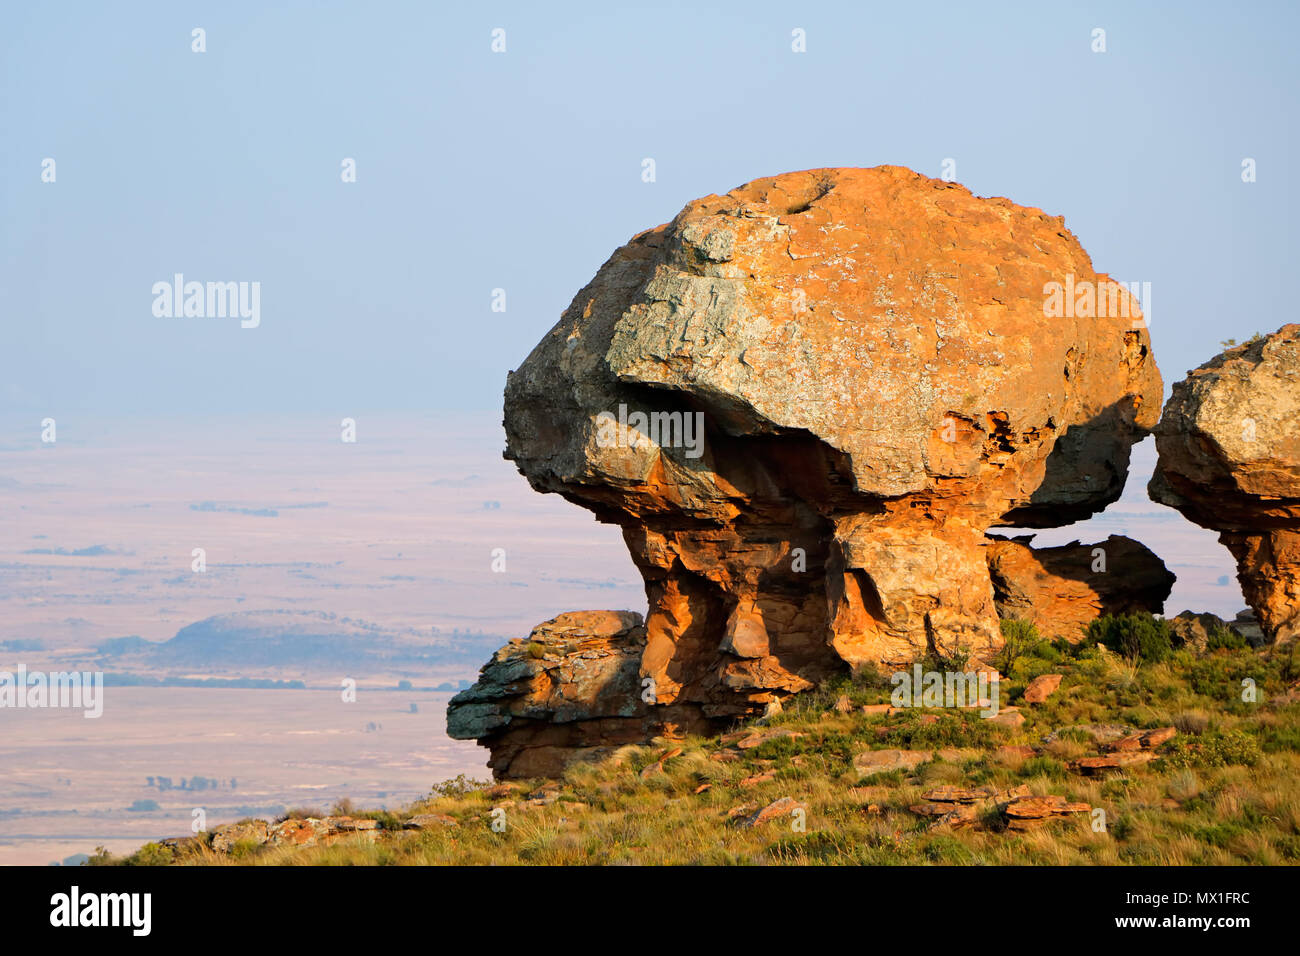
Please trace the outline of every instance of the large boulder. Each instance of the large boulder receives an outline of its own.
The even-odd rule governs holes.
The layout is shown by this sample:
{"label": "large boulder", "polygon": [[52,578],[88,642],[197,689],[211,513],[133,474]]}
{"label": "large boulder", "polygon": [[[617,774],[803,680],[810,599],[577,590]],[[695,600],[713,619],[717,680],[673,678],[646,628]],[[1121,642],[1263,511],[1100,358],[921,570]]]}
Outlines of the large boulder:
{"label": "large boulder", "polygon": [[508,381],[505,396],[506,453],[537,490],[562,495],[621,528],[650,600],[637,677],[649,683],[656,710],[670,705],[716,723],[754,712],[851,666],[904,664],[930,651],[988,659],[1001,643],[983,532],[991,526],[1049,527],[1085,518],[1119,497],[1132,445],[1154,425],[1162,386],[1138,307],[1123,288],[1099,273],[1060,218],[890,166],[871,169],[827,169],[785,174],[692,202],[670,223],[641,233],[615,252]]}
{"label": "large boulder", "polygon": [[1291,641],[1300,631],[1300,325],[1292,324],[1250,343],[1230,348],[1195,370],[1174,386],[1155,434],[1159,460],[1148,490],[1152,500],[1174,507],[1198,525],[1215,530],[1238,563],[1238,581],[1268,641]]}
{"label": "large boulder", "polygon": [[1073,643],[1082,640],[1086,626],[1100,616],[1141,612],[1161,614],[1176,578],[1156,555],[1140,543],[1124,536],[1113,535],[1097,544],[1073,543],[1057,547],[1033,548],[1027,543],[1032,536],[1007,539],[990,536],[988,556],[997,608],[1001,616],[1031,621],[1045,638],[1063,637]]}

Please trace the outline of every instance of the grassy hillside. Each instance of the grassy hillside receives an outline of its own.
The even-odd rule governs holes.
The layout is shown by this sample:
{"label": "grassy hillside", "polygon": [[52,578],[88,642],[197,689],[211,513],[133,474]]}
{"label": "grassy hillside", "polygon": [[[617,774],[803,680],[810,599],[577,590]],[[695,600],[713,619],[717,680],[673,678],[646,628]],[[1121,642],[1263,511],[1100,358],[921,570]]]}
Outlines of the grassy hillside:
{"label": "grassy hillside", "polygon": [[[150,844],[124,860],[98,854],[96,864],[591,864],[715,863],[732,864],[1294,864],[1300,857],[1300,651],[1292,647],[1258,651],[1221,639],[1205,654],[1135,643],[1129,659],[1089,640],[1077,646],[1039,641],[1030,629],[1016,628],[1000,666],[1002,707],[1018,706],[1023,725],[999,725],[970,710],[905,708],[864,714],[862,706],[889,703],[891,686],[882,675],[867,673],[795,699],[782,714],[744,725],[720,739],[690,739],[624,748],[603,762],[572,766],[561,781],[495,785],[459,779],[436,787],[429,798],[399,813],[352,814],[379,820],[378,829],[342,837],[328,846],[235,845],[229,853],[215,852],[210,834],[172,846]],[[1106,752],[1106,741],[1130,732],[1173,726],[1178,732],[1135,765],[1088,776],[1073,761]],[[1016,830],[1003,803],[1009,793],[1062,796],[1085,810]],[[941,787],[989,789],[963,815],[921,816]],[[1024,704],[1018,697],[1033,676],[1063,674],[1060,688],[1041,704]],[[913,751],[915,764],[871,774],[864,751]],[[930,661],[933,669],[961,669],[961,662]],[[1256,701],[1241,699],[1252,680]]]}

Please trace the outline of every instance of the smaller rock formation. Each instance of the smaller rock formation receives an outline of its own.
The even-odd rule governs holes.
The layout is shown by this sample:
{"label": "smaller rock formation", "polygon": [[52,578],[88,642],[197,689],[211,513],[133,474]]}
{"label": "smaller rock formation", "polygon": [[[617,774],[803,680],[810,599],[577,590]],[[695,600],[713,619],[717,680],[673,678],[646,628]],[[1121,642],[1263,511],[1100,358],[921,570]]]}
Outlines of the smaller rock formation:
{"label": "smaller rock formation", "polygon": [[1168,621],[1176,646],[1185,647],[1200,654],[1207,650],[1210,637],[1216,630],[1223,629],[1234,633],[1245,639],[1252,647],[1260,647],[1264,642],[1263,634],[1256,621],[1253,611],[1247,609],[1238,613],[1234,621],[1228,622],[1211,613],[1185,610]]}
{"label": "smaller rock formation", "polygon": [[1112,752],[1151,750],[1156,748],[1172,739],[1177,735],[1176,727],[1168,726],[1129,735],[1104,745],[1103,749]]}
{"label": "smaller rock formation", "polygon": [[1001,708],[997,714],[982,718],[987,720],[992,725],[1011,728],[1018,728],[1026,722],[1026,718],[1020,712],[1018,707],[1010,706]]}
{"label": "smaller rock formation", "polygon": [[1193,522],[1216,531],[1238,563],[1238,579],[1268,641],[1292,641],[1300,630],[1300,325],[1291,324],[1256,341],[1229,349],[1196,369],[1174,387],[1156,431],[1158,464],[1148,488],[1151,499],[1177,509]]}
{"label": "smaller rock formation", "polygon": [[1058,795],[1034,797],[1029,788],[1023,785],[1004,791],[990,786],[970,788],[954,786],[943,786],[932,789],[921,795],[925,802],[909,806],[910,813],[931,819],[932,826],[963,827],[977,823],[983,811],[995,806],[1001,814],[1007,829],[1017,831],[1033,829],[1048,822],[1092,811],[1090,804],[1071,802]]}
{"label": "smaller rock formation", "polygon": [[1237,612],[1233,621],[1228,625],[1230,629],[1243,636],[1252,647],[1262,647],[1266,642],[1266,638],[1253,609],[1247,608]]}
{"label": "smaller rock formation", "polygon": [[241,843],[260,846],[269,840],[270,824],[263,820],[246,820],[219,827],[213,831],[211,839],[211,848],[218,853],[230,853]]}
{"label": "smaller rock formation", "polygon": [[1211,613],[1185,610],[1174,617],[1167,619],[1175,646],[1181,646],[1202,654],[1207,648],[1210,635],[1218,629],[1227,627],[1226,621]]}
{"label": "smaller rock formation", "polygon": [[1067,817],[1073,814],[1086,814],[1091,812],[1092,808],[1087,802],[1071,802],[1057,794],[1044,797],[1025,797],[1011,802],[1004,808],[1008,829],[1016,831],[1020,831],[1032,829],[1050,821]]}
{"label": "smaller rock formation", "polygon": [[1155,754],[1148,751],[1118,751],[1107,755],[1084,757],[1072,762],[1068,765],[1069,769],[1087,776],[1095,776],[1104,774],[1110,771],[1118,771],[1145,764],[1155,758]]}
{"label": "smaller rock formation", "polygon": [[[246,820],[218,827],[212,833],[210,848],[217,853],[236,855],[241,847],[257,847],[265,845],[297,847],[328,846],[346,839],[376,840],[380,832],[379,823],[375,819],[346,816],[291,818],[275,823],[259,820]],[[160,841],[164,845],[176,850],[201,841],[201,837],[185,837]]]}
{"label": "smaller rock formation", "polygon": [[1032,535],[1006,539],[989,535],[988,560],[999,616],[1006,618],[1018,618],[1032,622],[1045,638],[1063,637],[1072,642],[1080,641],[1087,624],[1101,616],[1138,612],[1162,613],[1176,577],[1155,554],[1138,542],[1116,534],[1097,544],[1073,543],[1059,547],[1031,548],[1028,543]]}
{"label": "smaller rock formation", "polygon": [[600,758],[622,744],[642,742],[656,735],[672,736],[713,729],[697,707],[686,705],[658,706],[652,712],[644,701],[639,671],[647,637],[641,615],[628,611],[585,611],[565,613],[536,627],[526,640],[516,639],[499,650],[481,670],[477,683],[456,695],[448,706],[447,733],[455,739],[477,739],[492,752],[489,765],[499,778],[557,776],[572,760]]}
{"label": "smaller rock formation", "polygon": [[743,820],[739,825],[743,828],[752,828],[775,819],[789,816],[797,810],[806,810],[806,806],[793,798],[786,796],[772,802]]}
{"label": "smaller rock formation", "polygon": [[887,773],[899,770],[910,771],[922,764],[934,759],[934,754],[938,753],[942,759],[953,762],[974,757],[977,753],[974,749],[943,748],[938,750],[908,750],[890,749],[868,750],[854,756],[852,762],[854,769],[864,778],[881,773]]}
{"label": "smaller rock formation", "polygon": [[1078,728],[1087,731],[1106,753],[1100,755],[1086,756],[1071,762],[1067,765],[1070,770],[1086,776],[1097,776],[1146,764],[1156,757],[1155,750],[1175,737],[1178,731],[1173,727],[1163,727],[1145,731],[1128,732],[1123,728],[1111,725]]}

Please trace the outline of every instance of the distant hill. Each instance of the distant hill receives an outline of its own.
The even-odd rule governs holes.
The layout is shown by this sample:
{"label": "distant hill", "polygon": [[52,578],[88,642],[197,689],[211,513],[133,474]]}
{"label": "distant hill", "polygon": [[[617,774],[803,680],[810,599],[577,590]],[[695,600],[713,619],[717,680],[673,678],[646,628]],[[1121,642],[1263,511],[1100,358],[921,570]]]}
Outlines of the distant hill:
{"label": "distant hill", "polygon": [[501,635],[422,632],[411,629],[393,629],[329,613],[286,610],[263,610],[217,615],[183,627],[169,641],[151,642],[135,637],[111,639],[97,645],[101,660],[116,669],[254,674],[268,672],[365,676],[378,673],[398,673],[413,677],[445,676],[449,670],[462,668],[472,675],[486,650],[492,650],[506,641]]}

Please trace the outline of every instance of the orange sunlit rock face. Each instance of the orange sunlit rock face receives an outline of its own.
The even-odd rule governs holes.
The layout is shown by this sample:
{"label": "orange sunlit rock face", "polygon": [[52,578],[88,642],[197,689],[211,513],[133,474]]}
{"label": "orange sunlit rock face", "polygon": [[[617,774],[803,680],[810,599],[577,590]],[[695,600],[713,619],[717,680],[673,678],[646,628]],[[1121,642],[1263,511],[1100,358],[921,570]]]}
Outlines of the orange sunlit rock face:
{"label": "orange sunlit rock face", "polygon": [[[930,651],[988,660],[1002,644],[984,537],[990,526],[1053,527],[1084,518],[1119,498],[1132,445],[1155,426],[1162,386],[1140,315],[1123,290],[1099,273],[1061,219],[1002,199],[979,199],[962,187],[887,165],[872,169],[824,169],[785,174],[692,202],[670,223],[642,233],[614,253],[517,371],[509,375],[505,399],[506,454],[538,491],[558,493],[620,527],[645,582],[649,605],[637,676],[655,689],[647,714],[671,706],[676,725],[712,725],[757,712],[850,666],[904,664]],[[1061,309],[1061,290],[1090,289],[1087,307]],[[497,739],[512,732],[508,719],[492,731]]]}
{"label": "orange sunlit rock face", "polygon": [[1176,577],[1145,545],[1126,537],[1113,535],[1101,542],[1034,549],[1023,540],[990,538],[987,554],[1000,616],[1033,622],[1042,636],[1076,642],[1082,639],[1087,625],[1101,616],[1141,612],[1162,613]]}

